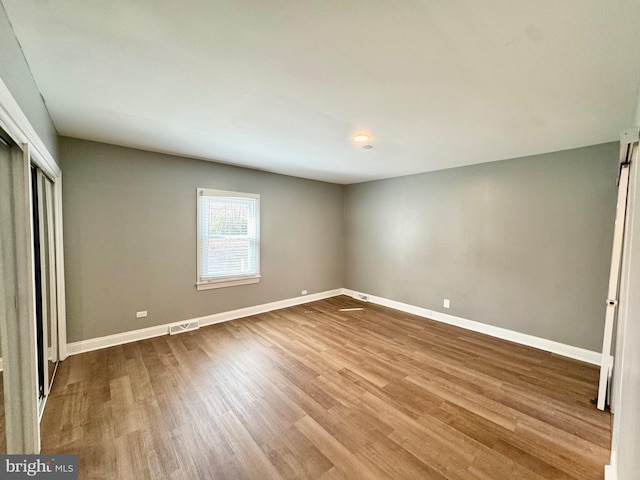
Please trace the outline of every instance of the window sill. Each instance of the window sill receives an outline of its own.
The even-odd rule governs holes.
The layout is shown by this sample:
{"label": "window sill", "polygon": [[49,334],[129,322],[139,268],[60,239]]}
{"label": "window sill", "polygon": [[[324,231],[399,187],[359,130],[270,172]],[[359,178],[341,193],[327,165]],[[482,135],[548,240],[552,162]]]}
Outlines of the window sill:
{"label": "window sill", "polygon": [[225,280],[208,282],[202,282],[196,283],[196,288],[198,291],[205,290],[221,288],[236,286],[259,283],[261,277],[259,276],[245,278]]}

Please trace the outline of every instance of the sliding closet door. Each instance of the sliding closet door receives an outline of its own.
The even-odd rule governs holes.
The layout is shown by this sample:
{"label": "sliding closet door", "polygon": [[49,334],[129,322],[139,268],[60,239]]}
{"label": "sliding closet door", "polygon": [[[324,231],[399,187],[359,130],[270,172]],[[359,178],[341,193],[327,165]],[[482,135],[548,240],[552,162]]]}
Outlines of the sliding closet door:
{"label": "sliding closet door", "polygon": [[62,228],[62,173],[56,162],[33,128],[2,80],[0,79],[0,418],[0,453],[17,454],[40,453],[39,416],[43,411],[60,354],[66,356],[63,243]]}
{"label": "sliding closet door", "polygon": [[[11,160],[11,147],[7,140],[0,136],[0,224],[4,225],[10,211],[9,204],[10,180],[8,171]],[[5,288],[5,266],[9,266],[4,259],[4,255],[0,255],[0,270],[3,272],[0,275],[0,359],[7,351],[7,334],[6,321],[9,296],[11,292]],[[8,401],[8,394],[4,392],[7,385],[4,379],[4,372],[0,372],[0,454],[7,454],[7,449],[5,419],[5,401]],[[0,231],[0,251],[4,252],[8,244],[2,228]],[[6,370],[8,362],[5,356],[2,363]]]}
{"label": "sliding closet door", "polygon": [[53,183],[43,172],[34,165],[32,169],[32,204],[34,239],[34,266],[36,313],[36,331],[38,366],[38,389],[41,412],[44,407],[44,398],[49,394],[58,360],[57,341],[57,303],[55,249],[54,237],[53,200]]}
{"label": "sliding closet door", "polygon": [[13,145],[0,156],[0,260],[0,339],[2,352],[5,413],[6,453],[36,453],[40,450],[38,412],[38,398],[35,325],[35,303],[33,269],[33,235],[32,224],[30,158],[28,145]]}
{"label": "sliding closet door", "polygon": [[43,222],[43,204],[40,185],[40,174],[35,166],[31,166],[31,206],[33,237],[33,258],[35,309],[35,320],[38,388],[38,401],[41,408],[44,404],[46,385],[48,381],[46,373],[46,342],[46,319],[48,315],[46,296],[47,289],[46,282],[47,278],[46,271],[46,245],[44,245]]}
{"label": "sliding closet door", "polygon": [[47,341],[46,359],[48,378],[48,383],[46,393],[47,396],[52,388],[53,380],[59,359],[58,338],[58,299],[57,278],[58,276],[56,258],[57,248],[55,241],[55,223],[54,184],[47,176],[42,175],[44,208],[45,221],[44,221],[47,250],[46,260],[47,264],[47,308],[48,312],[46,341]]}

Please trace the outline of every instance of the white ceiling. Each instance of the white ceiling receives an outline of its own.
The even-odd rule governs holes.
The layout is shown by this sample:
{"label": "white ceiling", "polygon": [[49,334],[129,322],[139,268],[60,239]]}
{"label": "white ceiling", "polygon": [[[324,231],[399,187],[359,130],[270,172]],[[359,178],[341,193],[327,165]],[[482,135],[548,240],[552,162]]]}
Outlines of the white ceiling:
{"label": "white ceiling", "polygon": [[[631,125],[640,77],[640,2],[636,0],[214,0],[2,0],[58,131],[62,135],[216,161],[297,176],[340,183],[352,183],[590,145],[618,139],[619,131]],[[350,139],[358,131],[371,132],[373,149],[365,150]]]}

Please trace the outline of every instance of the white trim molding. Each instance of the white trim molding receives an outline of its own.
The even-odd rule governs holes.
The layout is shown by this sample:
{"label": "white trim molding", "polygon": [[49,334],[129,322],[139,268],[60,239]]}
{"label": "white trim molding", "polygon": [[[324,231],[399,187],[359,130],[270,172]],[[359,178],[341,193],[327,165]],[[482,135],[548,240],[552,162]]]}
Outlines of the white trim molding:
{"label": "white trim molding", "polygon": [[422,317],[506,340],[523,345],[546,351],[599,366],[601,359],[601,354],[596,352],[550,340],[526,334],[447,314],[388,299],[346,289],[343,289],[344,294],[359,300],[367,296],[369,302],[377,304]]}
{"label": "white trim molding", "polygon": [[[372,303],[384,306],[415,315],[491,336],[585,362],[596,365],[600,364],[600,353],[522,333],[447,314],[442,313],[380,297],[361,293],[348,289],[342,288],[283,300],[214,314],[195,318],[180,320],[179,323],[198,321],[201,327],[229,321],[293,306],[342,295],[347,295],[360,300],[364,297]],[[67,355],[74,355],[169,334],[169,327],[177,322],[173,322],[165,324],[76,342],[67,344]]]}
{"label": "white trim molding", "polygon": [[205,290],[222,288],[252,284],[259,283],[262,276],[258,275],[242,279],[237,279],[220,281],[200,282],[196,282],[196,288],[198,291]]}
{"label": "white trim molding", "polygon": [[606,465],[604,468],[604,480],[617,480],[617,474],[615,468],[611,465]]}
{"label": "white trim molding", "polygon": [[[201,327],[259,314],[329,298],[343,294],[343,289],[336,289],[273,302],[190,319],[180,320],[179,323],[198,321]],[[176,323],[176,321],[166,324],[85,340],[66,344],[66,354],[73,355],[124,344],[155,337],[169,334],[169,326]]]}

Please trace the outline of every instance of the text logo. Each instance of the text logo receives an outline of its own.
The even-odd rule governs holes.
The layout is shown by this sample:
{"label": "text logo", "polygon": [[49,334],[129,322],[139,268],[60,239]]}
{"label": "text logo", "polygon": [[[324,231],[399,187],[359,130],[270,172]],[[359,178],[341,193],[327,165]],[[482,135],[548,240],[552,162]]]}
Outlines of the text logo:
{"label": "text logo", "polygon": [[57,480],[78,480],[78,455],[0,455],[0,480],[38,479]]}

